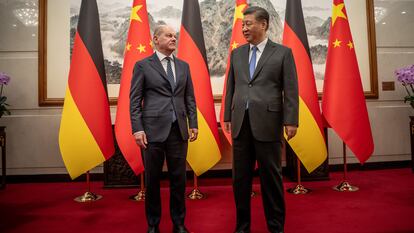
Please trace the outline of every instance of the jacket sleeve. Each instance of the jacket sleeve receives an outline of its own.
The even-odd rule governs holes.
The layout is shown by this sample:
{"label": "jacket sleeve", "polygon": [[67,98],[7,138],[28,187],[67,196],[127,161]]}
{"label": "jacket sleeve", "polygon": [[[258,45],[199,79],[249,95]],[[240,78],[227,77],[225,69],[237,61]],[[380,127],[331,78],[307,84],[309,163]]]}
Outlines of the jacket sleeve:
{"label": "jacket sleeve", "polygon": [[191,73],[188,64],[186,64],[187,70],[187,79],[185,93],[185,103],[188,120],[189,124],[189,128],[198,128],[197,113],[196,101],[195,99],[193,86],[192,82]]}
{"label": "jacket sleeve", "polygon": [[298,92],[298,84],[297,77],[296,68],[291,49],[288,49],[284,56],[283,63],[283,91],[284,95],[283,102],[283,112],[284,114],[283,119],[284,125],[294,125],[298,126],[299,99]]}
{"label": "jacket sleeve", "polygon": [[221,97],[224,98],[225,98],[224,115],[224,122],[230,122],[231,120],[231,111],[232,101],[234,93],[235,83],[234,78],[233,59],[233,53],[232,51],[230,58],[230,66],[228,74],[227,81],[225,89],[226,91],[225,96]]}
{"label": "jacket sleeve", "polygon": [[130,96],[130,116],[132,128],[132,133],[134,133],[140,131],[144,131],[144,129],[142,121],[142,104],[144,93],[144,74],[142,65],[138,62],[137,62],[134,67],[132,79],[131,83]]}

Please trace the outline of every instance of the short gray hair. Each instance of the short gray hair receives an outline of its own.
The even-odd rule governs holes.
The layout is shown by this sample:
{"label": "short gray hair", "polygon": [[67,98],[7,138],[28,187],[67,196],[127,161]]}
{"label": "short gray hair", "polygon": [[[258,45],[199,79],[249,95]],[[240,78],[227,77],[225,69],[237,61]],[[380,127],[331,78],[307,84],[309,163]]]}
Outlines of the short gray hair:
{"label": "short gray hair", "polygon": [[164,24],[160,24],[162,25],[157,25],[154,30],[153,35],[154,36],[158,36],[163,32],[166,27],[168,27],[168,25]]}

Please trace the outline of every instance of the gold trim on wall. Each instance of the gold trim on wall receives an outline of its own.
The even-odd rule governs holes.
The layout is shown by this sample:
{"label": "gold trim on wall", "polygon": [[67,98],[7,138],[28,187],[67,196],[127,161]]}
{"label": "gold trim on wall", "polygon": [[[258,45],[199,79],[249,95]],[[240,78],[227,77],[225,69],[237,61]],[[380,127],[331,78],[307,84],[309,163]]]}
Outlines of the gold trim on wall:
{"label": "gold trim on wall", "polygon": [[366,8],[367,14],[367,24],[369,48],[369,53],[370,81],[370,85],[371,89],[369,92],[365,92],[365,97],[371,99],[378,99],[378,81],[377,62],[376,41],[375,20],[375,16],[374,5],[373,0],[367,0],[366,4],[367,10]]}

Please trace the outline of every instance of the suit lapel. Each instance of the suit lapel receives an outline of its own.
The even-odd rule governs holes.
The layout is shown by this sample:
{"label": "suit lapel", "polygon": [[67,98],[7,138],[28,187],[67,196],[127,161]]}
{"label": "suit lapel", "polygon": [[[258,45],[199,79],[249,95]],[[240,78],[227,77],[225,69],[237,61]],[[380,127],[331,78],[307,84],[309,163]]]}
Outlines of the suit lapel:
{"label": "suit lapel", "polygon": [[153,68],[157,70],[157,71],[165,80],[169,82],[172,88],[172,90],[174,90],[174,86],[175,84],[170,81],[167,77],[167,75],[156,53],[154,53],[152,57],[150,59],[151,62],[150,63]]}
{"label": "suit lapel", "polygon": [[175,76],[176,80],[175,83],[175,87],[179,87],[178,86],[182,80],[183,74],[183,70],[181,66],[181,61],[174,56],[175,68]]}
{"label": "suit lapel", "polygon": [[250,82],[257,78],[258,73],[260,72],[263,67],[263,66],[268,58],[276,51],[275,45],[269,39],[260,58],[255,69],[252,80]]}
{"label": "suit lapel", "polygon": [[248,42],[243,49],[242,53],[242,57],[246,59],[243,59],[243,68],[244,72],[242,72],[246,75],[244,75],[248,82],[249,80],[250,82],[250,78],[249,63],[249,59],[250,45]]}

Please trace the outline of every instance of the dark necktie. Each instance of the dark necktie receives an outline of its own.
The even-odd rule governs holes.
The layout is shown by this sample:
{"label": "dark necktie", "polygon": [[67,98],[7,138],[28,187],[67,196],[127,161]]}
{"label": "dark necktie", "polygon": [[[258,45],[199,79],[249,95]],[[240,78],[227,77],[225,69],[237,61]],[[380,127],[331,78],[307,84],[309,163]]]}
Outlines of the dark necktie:
{"label": "dark necktie", "polygon": [[252,53],[250,61],[249,66],[250,79],[253,79],[253,77],[256,65],[256,56],[257,48],[258,47],[254,46],[252,48]]}
{"label": "dark necktie", "polygon": [[169,57],[164,58],[167,60],[167,77],[171,83],[174,90],[175,86],[175,81],[173,72],[171,62],[171,58]]}
{"label": "dark necktie", "polygon": [[[171,62],[171,58],[169,57],[164,58],[167,60],[167,77],[169,80],[172,86],[173,91],[175,87],[175,81],[173,72]],[[177,118],[176,119],[176,115],[173,104],[172,105],[172,110],[173,108],[172,115],[172,122],[175,122]],[[172,99],[171,100],[172,102]]]}
{"label": "dark necktie", "polygon": [[[257,48],[258,47],[254,46],[252,48],[252,53],[249,64],[249,68],[250,80],[254,79],[253,78],[254,72],[255,72],[256,62],[256,56]],[[246,109],[250,108],[249,107],[249,100],[247,100],[246,105]]]}

